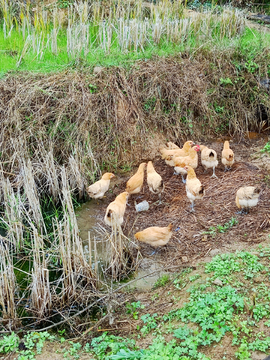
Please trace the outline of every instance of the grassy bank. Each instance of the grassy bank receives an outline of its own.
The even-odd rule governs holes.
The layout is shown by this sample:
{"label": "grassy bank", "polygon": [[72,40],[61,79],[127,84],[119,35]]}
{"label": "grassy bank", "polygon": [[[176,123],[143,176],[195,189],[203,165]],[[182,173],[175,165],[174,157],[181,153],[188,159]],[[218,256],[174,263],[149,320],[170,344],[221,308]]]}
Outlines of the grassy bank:
{"label": "grassy bank", "polygon": [[[170,277],[166,275],[159,279],[150,293],[142,295],[134,293],[129,295],[129,301],[114,313],[115,323],[111,326],[104,321],[102,330],[103,334],[96,332],[97,337],[91,338],[84,337],[84,341],[66,341],[64,336],[45,333],[26,335],[22,341],[28,350],[18,351],[18,337],[14,334],[0,340],[2,354],[17,351],[15,358],[22,359],[28,358],[29,354],[40,354],[37,359],[45,358],[49,347],[57,350],[59,358],[79,359],[84,358],[113,360],[128,359],[180,359],[184,360],[206,359],[231,359],[248,360],[262,354],[268,354],[270,346],[270,338],[268,334],[270,314],[269,301],[269,248],[259,247],[255,253],[244,251],[233,254],[216,255],[211,262],[199,266],[195,269],[188,268],[179,273],[175,273]],[[110,328],[115,329],[113,336]],[[51,344],[46,343],[49,339]]]}

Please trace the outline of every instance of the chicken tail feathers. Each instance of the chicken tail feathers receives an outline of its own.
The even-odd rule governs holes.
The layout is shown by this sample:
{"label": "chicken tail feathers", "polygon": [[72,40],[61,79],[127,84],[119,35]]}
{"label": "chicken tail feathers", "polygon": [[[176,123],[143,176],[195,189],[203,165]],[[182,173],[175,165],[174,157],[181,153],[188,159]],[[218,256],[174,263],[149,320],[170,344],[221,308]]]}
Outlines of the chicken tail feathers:
{"label": "chicken tail feathers", "polygon": [[212,151],[209,153],[209,157],[214,157],[214,153]]}
{"label": "chicken tail feathers", "polygon": [[202,195],[204,194],[204,188],[202,185],[199,191],[199,194]]}
{"label": "chicken tail feathers", "polygon": [[173,226],[172,222],[171,224],[168,225],[168,230],[171,231]]}
{"label": "chicken tail feathers", "polygon": [[113,212],[110,208],[107,214],[107,217],[109,218],[113,218],[112,217]]}

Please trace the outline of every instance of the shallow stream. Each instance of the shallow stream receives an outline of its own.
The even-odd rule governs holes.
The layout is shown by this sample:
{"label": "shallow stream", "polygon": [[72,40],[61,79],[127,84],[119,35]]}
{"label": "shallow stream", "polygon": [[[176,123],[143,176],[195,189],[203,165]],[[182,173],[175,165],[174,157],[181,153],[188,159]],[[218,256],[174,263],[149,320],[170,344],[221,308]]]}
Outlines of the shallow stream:
{"label": "shallow stream", "polygon": [[[100,219],[100,212],[104,212],[104,209],[101,203],[98,203],[94,200],[90,200],[82,205],[76,212],[78,225],[80,232],[80,236],[83,242],[84,251],[88,257],[89,261],[89,250],[91,246],[91,260],[93,268],[97,267],[102,278],[103,278],[102,269],[107,261],[106,238],[102,233],[102,228],[104,225]],[[151,259],[151,255],[149,258],[144,258],[141,263],[138,269],[130,278],[130,280],[137,280],[131,283],[130,288],[135,288],[139,290],[150,290],[160,277],[166,273],[162,269],[164,265],[159,263],[156,256]],[[95,246],[97,256],[95,257]],[[89,240],[91,243],[89,246]]]}

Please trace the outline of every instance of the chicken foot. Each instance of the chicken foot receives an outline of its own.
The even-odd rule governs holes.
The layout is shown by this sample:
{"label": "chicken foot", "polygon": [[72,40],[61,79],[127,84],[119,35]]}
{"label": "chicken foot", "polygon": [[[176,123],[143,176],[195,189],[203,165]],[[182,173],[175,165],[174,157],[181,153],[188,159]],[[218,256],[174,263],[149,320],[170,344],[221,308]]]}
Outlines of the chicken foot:
{"label": "chicken foot", "polygon": [[211,177],[212,178],[218,178],[215,173],[215,167],[213,167],[213,173]]}
{"label": "chicken foot", "polygon": [[249,212],[249,208],[244,208],[240,211],[237,211],[236,214],[245,215],[247,215]]}
{"label": "chicken foot", "polygon": [[161,198],[162,194],[160,192],[158,196],[159,196],[159,198],[158,205],[162,205],[162,201]]}
{"label": "chicken foot", "polygon": [[194,201],[192,201],[191,206],[191,212],[195,212],[194,205]]}
{"label": "chicken foot", "polygon": [[225,172],[232,170],[232,167],[229,167],[225,165],[224,173]]}

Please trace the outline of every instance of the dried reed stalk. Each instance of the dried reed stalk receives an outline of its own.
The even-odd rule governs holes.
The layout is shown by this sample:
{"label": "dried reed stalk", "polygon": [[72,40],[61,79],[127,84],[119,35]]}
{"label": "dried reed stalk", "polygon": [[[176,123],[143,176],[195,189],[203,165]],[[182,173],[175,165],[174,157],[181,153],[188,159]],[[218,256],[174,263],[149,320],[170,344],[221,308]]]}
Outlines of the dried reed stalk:
{"label": "dried reed stalk", "polygon": [[[100,226],[99,232],[101,233],[103,238],[102,243],[106,245],[105,251],[108,256],[106,260],[107,262],[105,270],[105,275],[111,277],[111,279],[115,281],[128,276],[128,274],[138,266],[138,257],[134,257],[134,254],[137,248],[136,244],[130,241],[123,233],[121,226],[114,224],[111,229],[111,233],[108,233],[106,229]],[[95,259],[96,264],[98,259]]]}
{"label": "dried reed stalk", "polygon": [[96,276],[88,262],[84,253],[82,243],[79,235],[79,231],[70,193],[69,187],[67,181],[65,168],[63,166],[62,171],[62,183],[63,205],[64,215],[61,224],[56,218],[55,223],[56,224],[55,231],[55,236],[59,241],[59,250],[63,268],[62,287],[61,300],[63,304],[75,300],[79,293],[82,286],[86,286],[91,290],[95,289],[96,283]]}
{"label": "dried reed stalk", "polygon": [[23,185],[24,189],[28,202],[28,212],[30,221],[29,222],[30,227],[32,223],[31,219],[33,219],[39,231],[46,234],[46,227],[44,223],[42,212],[36,185],[34,178],[32,164],[30,160],[27,161],[23,160]]}
{"label": "dried reed stalk", "polygon": [[0,185],[3,193],[4,215],[0,219],[5,225],[7,229],[7,233],[8,237],[14,245],[14,249],[18,250],[23,246],[24,240],[23,233],[24,227],[23,223],[24,217],[24,210],[23,199],[21,196],[19,190],[16,195],[13,189],[8,178],[4,178],[3,173],[0,168]]}
{"label": "dried reed stalk", "polygon": [[0,243],[0,274],[1,272],[0,281],[0,303],[2,310],[2,323],[6,326],[9,331],[16,329],[19,324],[16,308],[16,303],[15,298],[17,291],[17,284],[11,255],[8,248],[2,240]]}
{"label": "dried reed stalk", "polygon": [[36,228],[33,232],[32,244],[33,252],[32,282],[30,286],[31,290],[30,299],[31,297],[31,309],[36,315],[38,319],[46,318],[50,313],[52,305],[52,298],[50,286],[49,275],[49,271],[47,267],[47,264],[43,239],[40,235],[39,236]]}

